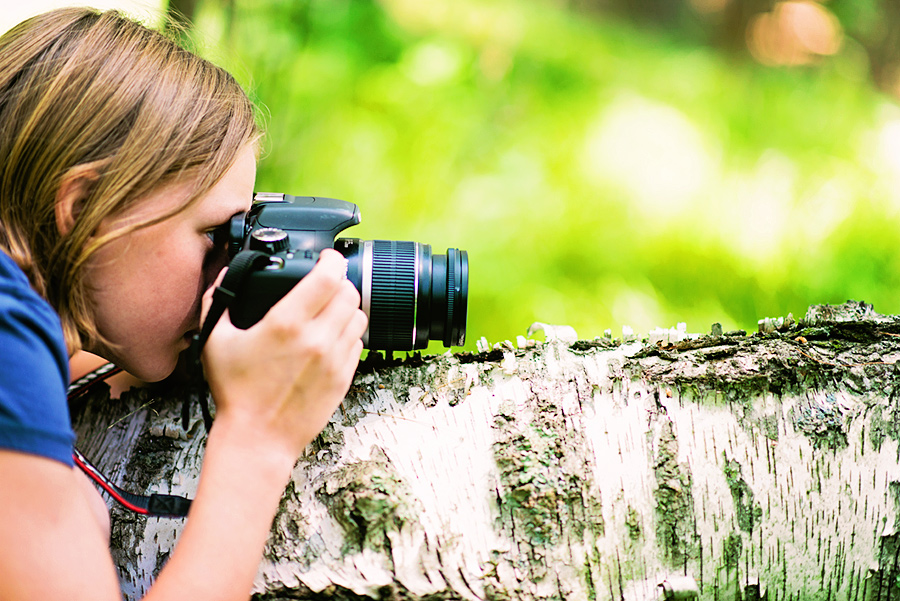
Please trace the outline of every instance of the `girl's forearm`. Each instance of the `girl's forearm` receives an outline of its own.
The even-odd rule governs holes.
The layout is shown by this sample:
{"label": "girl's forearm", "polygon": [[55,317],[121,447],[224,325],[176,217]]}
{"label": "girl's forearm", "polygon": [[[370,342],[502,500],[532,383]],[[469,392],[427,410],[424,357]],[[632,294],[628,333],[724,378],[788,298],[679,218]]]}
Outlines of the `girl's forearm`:
{"label": "girl's forearm", "polygon": [[248,599],[274,515],[296,459],[288,450],[276,447],[260,433],[247,425],[219,418],[208,439],[198,490],[183,532],[170,559],[145,599],[153,601],[180,599],[229,601]]}

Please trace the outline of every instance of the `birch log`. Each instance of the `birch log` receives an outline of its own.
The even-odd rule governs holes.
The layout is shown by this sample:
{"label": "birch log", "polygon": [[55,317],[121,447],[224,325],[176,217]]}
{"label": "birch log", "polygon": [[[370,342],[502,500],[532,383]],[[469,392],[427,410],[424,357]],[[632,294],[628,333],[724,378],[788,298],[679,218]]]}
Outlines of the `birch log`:
{"label": "birch log", "polygon": [[[658,331],[641,340],[602,338],[574,341],[547,327],[547,342],[504,343],[481,351],[392,361],[372,359],[363,364],[341,409],[297,464],[276,518],[253,591],[257,601],[296,599],[570,599],[632,601],[651,599],[842,599],[868,601],[900,599],[900,539],[898,533],[900,434],[900,317],[878,315],[868,304],[849,302],[841,306],[812,306],[803,320],[763,320],[756,334],[720,332],[692,338],[682,330]],[[193,495],[202,459],[204,432],[199,414],[187,435],[179,427],[184,391],[173,387],[135,390],[113,403],[102,390],[72,411],[82,451],[129,491]],[[183,525],[180,520],[146,519],[113,506],[113,549],[127,599],[139,599],[167,558]]]}

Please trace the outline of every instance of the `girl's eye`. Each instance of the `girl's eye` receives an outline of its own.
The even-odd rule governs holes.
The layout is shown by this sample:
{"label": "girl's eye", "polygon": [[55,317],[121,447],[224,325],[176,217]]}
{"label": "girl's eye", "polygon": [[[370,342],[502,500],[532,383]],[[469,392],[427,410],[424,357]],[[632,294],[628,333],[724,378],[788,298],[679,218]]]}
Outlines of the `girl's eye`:
{"label": "girl's eye", "polygon": [[216,266],[217,270],[228,263],[228,245],[227,226],[223,225],[205,230],[203,233],[209,240],[209,245],[206,250],[205,255],[205,264]]}
{"label": "girl's eye", "polygon": [[207,229],[204,233],[209,239],[214,246],[222,246],[224,247],[227,241],[227,231],[228,223]]}

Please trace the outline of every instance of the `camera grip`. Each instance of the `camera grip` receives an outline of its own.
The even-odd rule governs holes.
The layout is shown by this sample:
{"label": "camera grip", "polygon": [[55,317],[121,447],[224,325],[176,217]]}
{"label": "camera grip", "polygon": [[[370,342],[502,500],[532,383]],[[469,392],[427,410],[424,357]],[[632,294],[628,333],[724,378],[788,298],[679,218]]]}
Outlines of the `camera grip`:
{"label": "camera grip", "polygon": [[241,329],[247,329],[262,319],[269,309],[283,297],[304,277],[312,270],[318,259],[320,253],[312,251],[298,251],[270,255],[268,264],[249,273],[244,280],[233,301],[229,311],[232,324]]}

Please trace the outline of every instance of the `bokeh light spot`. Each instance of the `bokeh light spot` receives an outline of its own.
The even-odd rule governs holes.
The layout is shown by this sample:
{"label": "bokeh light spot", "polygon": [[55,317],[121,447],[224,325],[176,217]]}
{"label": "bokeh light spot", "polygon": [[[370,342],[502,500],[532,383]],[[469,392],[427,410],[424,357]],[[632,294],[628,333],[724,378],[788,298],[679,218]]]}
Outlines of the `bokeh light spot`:
{"label": "bokeh light spot", "polygon": [[697,127],[682,113],[675,108],[631,94],[622,94],[603,110],[588,131],[584,151],[582,165],[588,180],[601,185],[614,184],[624,189],[636,203],[638,209],[644,214],[664,217],[678,214],[686,210],[715,171],[716,163]]}

